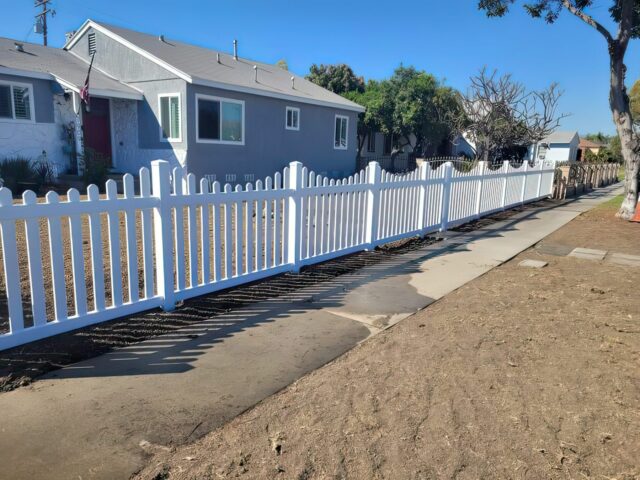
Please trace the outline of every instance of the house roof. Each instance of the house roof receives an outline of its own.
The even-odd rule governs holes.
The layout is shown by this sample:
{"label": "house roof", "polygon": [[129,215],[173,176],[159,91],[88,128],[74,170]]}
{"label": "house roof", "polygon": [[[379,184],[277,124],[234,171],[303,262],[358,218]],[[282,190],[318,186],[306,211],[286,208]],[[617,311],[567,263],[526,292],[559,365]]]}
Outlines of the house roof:
{"label": "house roof", "polygon": [[540,142],[549,144],[556,143],[560,143],[564,144],[566,143],[570,143],[577,137],[579,138],[577,131],[557,131],[549,135]]}
{"label": "house roof", "polygon": [[[78,92],[84,84],[88,69],[88,64],[82,60],[61,49],[43,46],[31,43],[21,42],[12,39],[0,37],[0,73],[36,78],[40,78],[57,81],[66,87]],[[101,96],[120,98],[142,99],[141,93],[137,90],[116,80],[97,70],[92,68],[90,83],[90,94]],[[16,42],[23,46],[23,51],[18,51],[15,46]]]}
{"label": "house roof", "polygon": [[596,142],[591,141],[587,139],[581,138],[579,143],[579,147],[582,148],[603,148],[604,146],[603,144]]}
{"label": "house roof", "polygon": [[[127,45],[190,83],[284,99],[306,103],[312,103],[356,111],[364,111],[363,107],[277,66],[246,59],[240,57],[236,60],[230,54],[181,42],[165,37],[161,39],[159,35],[152,35],[100,22],[88,20],[81,28],[66,44],[64,48],[70,48],[88,28],[93,28]],[[254,66],[257,66],[257,83],[256,76]],[[294,76],[294,87],[290,78]],[[220,58],[220,63],[217,62],[217,54]]]}

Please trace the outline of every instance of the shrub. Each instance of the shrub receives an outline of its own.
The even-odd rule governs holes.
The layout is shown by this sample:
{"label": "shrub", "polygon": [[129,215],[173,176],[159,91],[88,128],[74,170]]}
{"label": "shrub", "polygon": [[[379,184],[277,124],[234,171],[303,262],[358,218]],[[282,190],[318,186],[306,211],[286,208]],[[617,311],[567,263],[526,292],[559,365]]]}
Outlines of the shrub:
{"label": "shrub", "polygon": [[95,184],[102,190],[108,178],[111,162],[111,158],[90,148],[85,148],[85,151],[83,159],[84,163],[84,171],[82,177],[85,185]]}
{"label": "shrub", "polygon": [[20,186],[21,183],[36,183],[36,174],[30,160],[23,157],[15,157],[13,158],[7,158],[0,162],[0,177],[3,183],[3,186],[10,189],[15,194],[19,194],[25,189]]}

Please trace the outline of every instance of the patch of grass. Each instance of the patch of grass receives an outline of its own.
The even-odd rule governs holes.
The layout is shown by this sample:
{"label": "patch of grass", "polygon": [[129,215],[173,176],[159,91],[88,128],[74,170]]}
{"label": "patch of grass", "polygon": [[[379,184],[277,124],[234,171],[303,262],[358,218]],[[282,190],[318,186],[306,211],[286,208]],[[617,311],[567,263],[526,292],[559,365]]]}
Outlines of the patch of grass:
{"label": "patch of grass", "polygon": [[598,209],[617,210],[619,209],[622,203],[624,196],[625,195],[621,194],[611,199],[597,207]]}

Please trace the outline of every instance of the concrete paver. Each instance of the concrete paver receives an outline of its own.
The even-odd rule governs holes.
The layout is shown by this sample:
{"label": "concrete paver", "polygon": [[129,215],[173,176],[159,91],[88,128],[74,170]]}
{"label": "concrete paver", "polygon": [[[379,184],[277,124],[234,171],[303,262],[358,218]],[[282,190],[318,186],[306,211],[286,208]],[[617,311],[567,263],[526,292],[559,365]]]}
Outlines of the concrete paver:
{"label": "concrete paver", "polygon": [[640,256],[623,254],[619,253],[612,253],[607,257],[607,261],[620,265],[636,267],[640,267]]}
{"label": "concrete paver", "polygon": [[617,189],[607,189],[555,208],[528,210],[489,228],[466,233],[445,232],[443,241],[297,292],[230,312],[195,325],[52,372],[27,387],[0,395],[0,460],[5,478],[54,479],[126,479],[143,465],[149,452],[194,440],[297,379],[343,353],[375,333],[390,326],[528,248],[578,215],[615,194]]}
{"label": "concrete paver", "polygon": [[519,262],[518,266],[528,268],[532,268],[539,269],[543,268],[548,265],[548,262],[537,260],[530,259],[526,259],[520,262]]}
{"label": "concrete paver", "polygon": [[607,253],[607,251],[602,250],[590,249],[578,247],[578,248],[573,249],[569,255],[570,256],[583,259],[592,260],[603,260]]}

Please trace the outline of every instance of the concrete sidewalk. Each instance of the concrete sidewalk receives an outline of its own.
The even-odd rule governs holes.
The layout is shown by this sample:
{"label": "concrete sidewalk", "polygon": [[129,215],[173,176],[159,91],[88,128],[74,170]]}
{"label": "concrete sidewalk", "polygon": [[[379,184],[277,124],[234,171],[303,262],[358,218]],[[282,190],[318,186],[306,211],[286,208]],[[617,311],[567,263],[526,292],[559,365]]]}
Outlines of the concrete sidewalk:
{"label": "concrete sidewalk", "polygon": [[196,439],[309,372],[349,350],[359,342],[406,317],[530,247],[580,214],[614,195],[620,189],[615,187],[597,191],[569,203],[549,209],[529,209],[508,219],[469,233],[447,233],[441,242],[270,301],[261,302],[162,336],[45,375],[31,386],[0,395],[0,479],[125,479],[142,467],[149,453]]}

